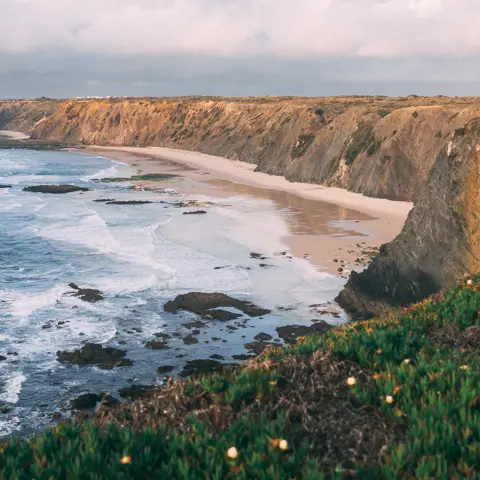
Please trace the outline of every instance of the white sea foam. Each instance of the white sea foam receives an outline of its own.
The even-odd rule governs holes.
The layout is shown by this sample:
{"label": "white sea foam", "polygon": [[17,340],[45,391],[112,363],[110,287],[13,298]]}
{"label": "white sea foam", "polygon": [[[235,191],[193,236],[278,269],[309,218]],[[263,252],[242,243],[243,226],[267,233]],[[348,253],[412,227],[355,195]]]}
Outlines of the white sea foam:
{"label": "white sea foam", "polygon": [[46,308],[56,304],[66,292],[70,290],[68,286],[64,285],[58,285],[44,292],[33,294],[0,291],[0,299],[6,301],[11,314],[16,317],[23,318],[29,317],[33,313],[38,310]]}
{"label": "white sea foam", "polygon": [[15,202],[16,203],[12,203],[4,205],[0,205],[0,211],[6,212],[20,208],[23,206],[21,203]]}
{"label": "white sea foam", "polygon": [[26,166],[10,159],[5,157],[0,156],[0,170],[6,170],[10,172],[10,171],[15,170],[22,170],[27,168]]}
{"label": "white sea foam", "polygon": [[82,178],[82,180],[87,180],[85,181],[91,180],[107,178],[114,178],[118,176],[118,166],[111,166],[111,167],[103,169],[95,173],[88,176]]}
{"label": "white sea foam", "polygon": [[2,401],[13,404],[17,403],[19,400],[19,393],[20,395],[22,385],[26,378],[21,371],[9,373],[4,375],[2,379],[4,383],[2,390],[0,393],[0,401]]}

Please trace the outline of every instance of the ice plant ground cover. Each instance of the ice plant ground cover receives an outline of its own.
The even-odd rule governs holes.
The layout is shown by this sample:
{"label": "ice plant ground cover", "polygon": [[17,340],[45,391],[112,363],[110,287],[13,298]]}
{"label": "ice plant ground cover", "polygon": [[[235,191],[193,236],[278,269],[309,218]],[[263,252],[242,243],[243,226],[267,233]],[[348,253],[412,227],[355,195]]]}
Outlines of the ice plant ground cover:
{"label": "ice plant ground cover", "polygon": [[480,462],[480,275],[453,289],[383,318],[346,325],[323,335],[301,339],[295,346],[268,350],[242,368],[179,382],[171,381],[153,394],[115,409],[99,408],[92,419],[62,424],[30,439],[14,439],[0,446],[0,479],[144,479],[151,478],[230,479],[415,478],[422,479],[479,478]]}

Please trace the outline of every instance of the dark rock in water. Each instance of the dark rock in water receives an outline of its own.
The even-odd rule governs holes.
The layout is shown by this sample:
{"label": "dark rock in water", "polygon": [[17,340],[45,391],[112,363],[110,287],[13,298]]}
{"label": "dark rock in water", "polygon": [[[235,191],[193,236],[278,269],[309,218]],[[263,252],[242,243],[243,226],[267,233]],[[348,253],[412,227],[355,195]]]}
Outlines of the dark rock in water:
{"label": "dark rock in water", "polygon": [[183,211],[183,215],[194,215],[207,214],[207,212],[203,210],[196,210],[198,211],[184,212]]}
{"label": "dark rock in water", "polygon": [[6,406],[0,406],[0,413],[4,414],[8,414],[12,409],[10,407]]}
{"label": "dark rock in water", "polygon": [[166,333],[160,332],[158,333],[154,333],[153,335],[158,338],[160,338],[164,340],[166,340],[170,338],[170,335]]}
{"label": "dark rock in water", "polygon": [[26,186],[23,190],[27,192],[40,193],[59,194],[63,194],[75,192],[85,192],[90,190],[88,188],[80,187],[72,185],[38,185],[36,186]]}
{"label": "dark rock in water", "polygon": [[57,411],[58,412],[54,412],[51,416],[51,419],[54,421],[59,421],[62,417],[62,413]]}
{"label": "dark rock in water", "polygon": [[96,407],[97,403],[102,402],[102,405],[106,407],[112,407],[120,403],[117,399],[106,393],[102,392],[101,394],[95,394],[91,393],[83,394],[74,399],[70,401],[71,408],[75,410],[88,410],[92,409]]}
{"label": "dark rock in water", "polygon": [[184,326],[188,329],[202,328],[206,326],[206,323],[205,323],[201,321],[196,321],[192,322],[184,324]]}
{"label": "dark rock in water", "polygon": [[199,343],[198,339],[196,339],[193,335],[189,335],[184,338],[183,337],[183,341],[186,345],[190,345],[197,344]]}
{"label": "dark rock in water", "polygon": [[52,324],[51,323],[47,323],[43,325],[42,328],[43,330],[50,329],[52,328]]}
{"label": "dark rock in water", "polygon": [[147,342],[145,346],[147,348],[154,349],[152,350],[157,350],[168,349],[169,347],[167,342],[166,341],[162,341],[152,340],[148,342]]}
{"label": "dark rock in water", "polygon": [[203,318],[216,320],[223,321],[229,321],[237,319],[243,316],[241,315],[243,314],[239,314],[228,311],[221,309],[211,309],[213,310],[208,310],[208,311],[203,317]]}
{"label": "dark rock in water", "polygon": [[205,359],[201,360],[197,360],[187,361],[186,365],[180,374],[180,376],[185,377],[192,375],[205,374],[232,368],[236,366],[236,364],[225,364],[215,360]]}
{"label": "dark rock in water", "polygon": [[83,394],[74,399],[70,401],[71,408],[77,410],[87,410],[95,408],[96,405],[101,399],[100,395],[91,393],[86,393],[88,394]]}
{"label": "dark rock in water", "polygon": [[12,188],[12,185],[0,184],[0,189]]}
{"label": "dark rock in water", "polygon": [[130,360],[125,358],[126,352],[112,347],[104,347],[98,344],[87,343],[82,348],[71,352],[65,351],[57,351],[57,360],[62,363],[66,363],[78,365],[96,365],[100,368],[105,369],[111,369],[115,367],[131,366],[134,363]]}
{"label": "dark rock in water", "polygon": [[130,200],[128,201],[109,201],[105,203],[108,205],[142,205],[155,203],[151,201],[134,200]]}
{"label": "dark rock in water", "polygon": [[7,355],[10,356],[18,356],[18,352],[7,352]]}
{"label": "dark rock in water", "polygon": [[72,289],[77,291],[71,295],[79,298],[82,300],[92,303],[94,303],[104,299],[104,297],[101,291],[94,289],[86,289],[78,287],[76,284],[70,282],[69,287]]}
{"label": "dark rock in water", "polygon": [[214,354],[209,357],[209,358],[215,360],[223,360],[225,357],[221,355],[217,354]]}
{"label": "dark rock in water", "polygon": [[164,366],[162,366],[157,369],[157,373],[161,375],[169,373],[175,369],[175,367],[174,366],[166,365]]}
{"label": "dark rock in water", "polygon": [[147,396],[157,389],[158,387],[151,385],[130,385],[132,386],[125,387],[119,390],[119,393],[122,398],[127,398],[133,400]]}
{"label": "dark rock in water", "polygon": [[268,341],[272,340],[273,337],[270,335],[262,332],[262,333],[257,334],[254,338],[255,340],[260,341]]}
{"label": "dark rock in water", "polygon": [[256,355],[238,354],[240,355],[233,355],[232,358],[236,360],[243,361],[245,361],[256,357]]}
{"label": "dark rock in water", "polygon": [[0,356],[0,361],[6,361],[7,359],[8,358],[1,355]]}
{"label": "dark rock in water", "polygon": [[97,199],[92,201],[98,203],[114,202],[116,200],[114,199],[106,198],[108,199]]}
{"label": "dark rock in water", "polygon": [[263,264],[259,264],[259,267],[264,268],[270,268],[275,266],[270,264],[265,264],[261,263]]}
{"label": "dark rock in water", "polygon": [[254,259],[263,260],[267,260],[269,257],[264,256],[263,254],[253,252],[250,254],[250,258]]}
{"label": "dark rock in water", "polygon": [[208,293],[193,292],[178,296],[172,301],[167,302],[164,306],[164,311],[172,313],[176,313],[180,310],[186,310],[208,318],[208,315],[217,315],[211,311],[220,307],[230,307],[235,308],[252,317],[258,317],[270,313],[270,310],[263,309],[247,301],[238,300],[222,293]]}
{"label": "dark rock in water", "polygon": [[291,344],[295,344],[298,338],[309,335],[318,334],[323,334],[329,331],[333,326],[324,321],[320,321],[310,326],[300,325],[290,325],[279,327],[276,330],[280,338],[282,338],[286,343]]}
{"label": "dark rock in water", "polygon": [[478,233],[480,229],[480,200],[478,174],[480,170],[479,140],[480,134],[480,118],[467,122],[464,128],[453,132],[450,143],[441,150],[431,171],[426,185],[415,203],[399,236],[391,242],[381,246],[378,254],[366,270],[361,273],[352,273],[346,286],[336,299],[343,308],[361,318],[382,314],[393,307],[402,307],[418,301],[443,289],[453,287],[466,275],[480,271],[480,243]]}
{"label": "dark rock in water", "polygon": [[250,352],[252,352],[256,355],[258,355],[262,354],[264,350],[268,347],[273,346],[277,346],[273,343],[261,341],[257,341],[255,342],[251,342],[244,345],[245,349]]}

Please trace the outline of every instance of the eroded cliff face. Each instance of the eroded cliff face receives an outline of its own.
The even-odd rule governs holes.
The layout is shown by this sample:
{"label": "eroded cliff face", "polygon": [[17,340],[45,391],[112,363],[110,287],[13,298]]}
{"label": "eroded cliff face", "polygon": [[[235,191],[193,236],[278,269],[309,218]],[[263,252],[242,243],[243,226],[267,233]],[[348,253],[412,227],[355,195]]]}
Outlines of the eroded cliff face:
{"label": "eroded cliff face", "polygon": [[443,97],[422,98],[350,97],[310,98],[242,98],[236,99],[190,97],[166,99],[127,99],[77,100],[53,104],[49,102],[22,102],[14,108],[0,104],[0,126],[31,132],[33,138],[98,145],[159,146],[198,151],[257,164],[258,171],[285,176],[288,180],[342,187],[371,196],[408,201],[414,200],[426,180],[437,154],[447,144],[450,134],[480,113],[479,99],[469,98],[454,99]]}
{"label": "eroded cliff face", "polygon": [[32,101],[27,100],[25,101],[0,101],[0,130],[11,130],[29,133],[37,126],[58,110],[59,106],[64,102],[54,100]]}
{"label": "eroded cliff face", "polygon": [[426,185],[409,215],[401,234],[392,242],[381,247],[379,254],[364,272],[352,274],[345,288],[337,298],[338,303],[351,312],[366,316],[381,314],[393,306],[403,306],[422,299],[442,289],[451,287],[466,274],[472,274],[480,271],[480,117],[469,122],[466,126],[455,131],[450,137],[448,143],[439,153]]}

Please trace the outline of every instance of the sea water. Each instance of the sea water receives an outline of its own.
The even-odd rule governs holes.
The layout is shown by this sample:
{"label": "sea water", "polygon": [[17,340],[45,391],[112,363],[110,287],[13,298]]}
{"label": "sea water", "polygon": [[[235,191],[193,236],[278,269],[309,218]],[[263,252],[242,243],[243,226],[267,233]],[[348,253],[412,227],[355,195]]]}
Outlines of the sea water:
{"label": "sea water", "polygon": [[[311,304],[331,301],[343,284],[342,280],[318,271],[305,260],[292,258],[282,253],[287,249],[280,239],[289,233],[284,220],[270,201],[240,196],[220,200],[222,204],[209,209],[207,215],[182,215],[187,209],[175,208],[171,202],[184,198],[130,190],[129,184],[100,182],[102,178],[127,177],[135,173],[129,166],[97,156],[63,151],[0,150],[0,183],[12,186],[0,190],[0,354],[7,359],[0,362],[0,429],[0,439],[15,434],[29,434],[52,424],[51,414],[59,411],[68,417],[71,398],[89,392],[106,392],[118,396],[118,389],[133,383],[157,383],[161,381],[155,370],[161,365],[174,365],[177,373],[188,360],[208,358],[213,354],[223,355],[228,363],[234,354],[246,353],[243,346],[261,331],[275,335],[275,328],[282,325],[310,323],[312,317]],[[190,333],[185,324],[197,318],[191,313],[168,314],[163,311],[164,303],[179,294],[192,291],[222,292],[251,301],[272,311],[271,315],[247,321],[246,328],[228,329],[224,323],[211,322],[200,332],[197,345],[185,345],[182,338]],[[105,370],[92,366],[63,365],[56,360],[56,351],[78,349],[87,341],[125,349],[134,366]],[[70,184],[90,188],[89,192],[58,195],[24,192],[24,186],[40,184]],[[105,294],[105,300],[92,304],[72,296],[73,291],[68,285],[73,282],[83,288],[98,288]],[[157,331],[173,334],[167,350],[155,351],[144,347]],[[140,205],[113,205],[94,201],[108,198],[119,200],[150,200],[155,203]],[[252,251],[268,255],[267,267],[259,267],[259,261],[249,258]]]}

